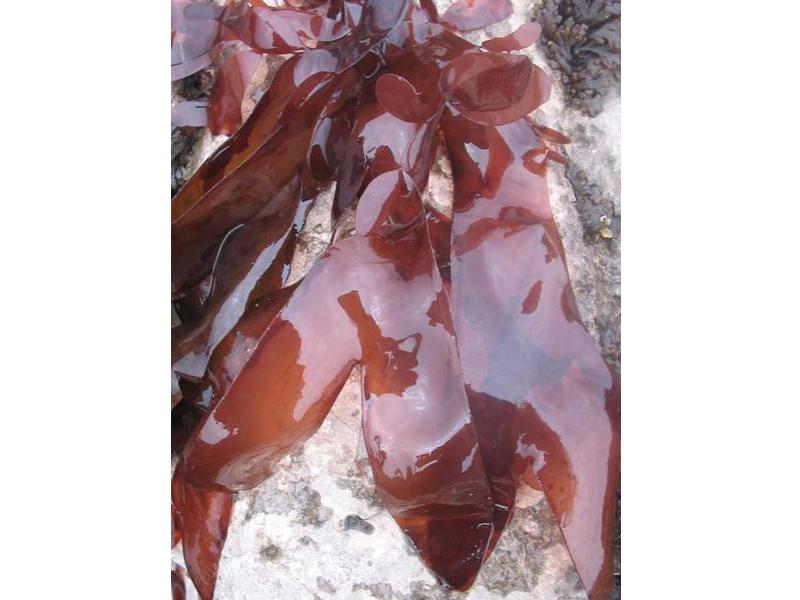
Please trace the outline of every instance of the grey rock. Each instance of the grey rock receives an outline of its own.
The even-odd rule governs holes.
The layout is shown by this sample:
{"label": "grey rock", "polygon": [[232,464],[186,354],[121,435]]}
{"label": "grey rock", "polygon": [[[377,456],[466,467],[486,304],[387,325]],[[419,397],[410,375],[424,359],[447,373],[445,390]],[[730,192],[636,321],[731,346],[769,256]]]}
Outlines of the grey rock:
{"label": "grey rock", "polygon": [[372,534],[375,528],[372,524],[355,514],[351,514],[346,516],[342,523],[343,528],[346,530],[353,530],[368,534]]}

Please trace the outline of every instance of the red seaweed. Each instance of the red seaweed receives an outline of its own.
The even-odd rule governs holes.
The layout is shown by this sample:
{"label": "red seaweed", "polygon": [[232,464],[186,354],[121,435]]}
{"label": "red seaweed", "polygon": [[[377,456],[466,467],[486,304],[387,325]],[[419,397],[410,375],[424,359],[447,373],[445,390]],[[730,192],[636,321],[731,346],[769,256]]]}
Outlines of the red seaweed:
{"label": "red seaweed", "polygon": [[172,596],[174,600],[185,600],[185,569],[173,563],[171,575],[172,587]]}
{"label": "red seaweed", "polygon": [[512,14],[511,0],[456,0],[443,14],[441,20],[444,24],[460,31],[469,31],[483,28],[508,18]]}
{"label": "red seaweed", "polygon": [[[449,587],[468,590],[513,515],[517,489],[523,481],[543,490],[591,600],[608,598],[611,580],[610,546],[619,468],[619,386],[582,323],[568,277],[564,251],[550,210],[546,182],[547,164],[565,160],[547,144],[568,143],[565,135],[533,121],[529,115],[549,98],[550,80],[524,56],[508,53],[534,43],[542,28],[531,23],[477,48],[451,31],[481,28],[510,16],[509,0],[458,0],[440,18],[431,0],[415,8],[409,0],[294,0],[278,10],[255,0],[230,2],[223,6],[173,0],[173,76],[181,77],[213,64],[231,45],[239,48],[221,64],[208,106],[209,128],[231,136],[198,170],[172,200],[172,299],[181,322],[173,331],[173,451],[178,461],[173,477],[173,546],[181,540],[188,572],[203,600],[211,600],[235,490],[253,488],[272,473],[278,460],[318,431],[353,368],[361,369],[363,433],[376,485],[385,507],[414,544],[426,565]],[[301,280],[289,286],[289,267],[306,215],[323,189],[335,186],[332,222],[354,209],[355,230],[327,248]],[[450,154],[455,186],[452,219],[425,203],[423,194],[440,142]],[[241,123],[241,100],[260,54],[289,54],[247,121]],[[201,122],[198,101],[172,111],[184,126]],[[172,570],[176,597],[183,593],[181,572]]]}
{"label": "red seaweed", "polygon": [[545,73],[523,56],[494,53],[476,53],[466,53],[450,62],[443,75],[448,104],[474,122],[498,125],[512,122],[525,116],[543,104],[549,98],[550,82]]}
{"label": "red seaweed", "polygon": [[504,37],[487,40],[482,43],[482,47],[491,51],[506,51],[519,50],[527,47],[535,43],[538,39],[542,30],[541,26],[537,23],[525,23],[512,33]]}
{"label": "red seaweed", "polygon": [[188,572],[202,598],[212,598],[215,586],[219,559],[227,533],[233,502],[233,493],[219,486],[199,490],[186,482],[183,476],[183,466],[179,463],[174,472],[172,488],[173,524],[173,547],[179,540],[183,546],[183,552]]}
{"label": "red seaweed", "polygon": [[212,134],[218,135],[222,134],[229,135],[235,132],[242,123],[242,103],[247,85],[260,61],[259,55],[249,51],[243,51],[235,54],[227,59],[221,66],[209,100],[208,127]]}
{"label": "red seaweed", "polygon": [[[581,322],[569,280],[564,251],[550,210],[545,173],[529,167],[524,156],[544,145],[525,119],[500,127],[472,125],[466,118],[447,114],[444,123],[455,181],[451,266],[452,305],[464,378],[497,508],[495,524],[499,530],[512,515],[515,493],[524,472],[531,465],[542,486],[590,598],[607,597],[611,584],[611,558],[609,550],[613,527],[619,459],[619,401],[616,381]],[[526,260],[496,268],[498,256],[524,256]],[[474,161],[477,150],[482,149],[482,160]]]}

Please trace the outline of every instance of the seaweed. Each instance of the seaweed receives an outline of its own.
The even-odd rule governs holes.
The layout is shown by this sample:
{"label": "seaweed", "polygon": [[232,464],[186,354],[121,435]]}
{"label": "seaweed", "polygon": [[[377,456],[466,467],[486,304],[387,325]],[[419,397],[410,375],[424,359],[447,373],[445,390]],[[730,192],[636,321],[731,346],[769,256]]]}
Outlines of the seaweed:
{"label": "seaweed", "polygon": [[608,241],[619,238],[621,230],[621,218],[617,213],[614,203],[603,191],[601,186],[591,181],[588,175],[576,163],[570,163],[566,169],[566,175],[576,195],[576,205],[586,241],[595,242],[604,240]]}
{"label": "seaweed", "polygon": [[[565,160],[549,146],[567,139],[528,117],[549,98],[550,81],[541,69],[513,51],[535,41],[539,27],[526,26],[509,36],[475,46],[454,33],[500,19],[510,11],[508,1],[459,2],[439,20],[431,2],[414,5],[408,0],[338,0],[289,3],[292,8],[270,8],[256,0],[215,5],[173,0],[173,71],[177,78],[226,60],[211,92],[208,113],[230,136],[181,188],[172,200],[172,296],[179,323],[173,332],[173,545],[182,540],[188,573],[204,600],[213,598],[217,568],[236,491],[250,489],[269,477],[278,463],[318,430],[354,367],[362,373],[362,428],[369,462],[380,499],[428,567],[446,587],[468,590],[513,516],[518,486],[529,480],[543,490],[590,599],[606,599],[612,587],[612,542],[619,463],[619,384],[581,322],[567,272],[564,250],[550,211],[546,180],[548,166]],[[332,185],[336,188],[330,212],[333,222],[355,224],[333,240],[304,277],[292,281],[289,266],[308,213]],[[440,144],[449,152],[455,186],[452,218],[424,203],[424,192]],[[246,121],[239,107],[255,56],[264,54],[290,54]]]}
{"label": "seaweed", "polygon": [[195,146],[200,142],[203,131],[199,127],[205,125],[206,120],[204,108],[201,121],[194,120],[187,123],[187,119],[176,118],[176,113],[181,111],[176,106],[206,105],[214,80],[214,74],[212,69],[207,68],[172,83],[172,92],[177,103],[173,108],[173,115],[171,133],[171,170],[172,174],[171,189],[173,197],[191,175],[190,162]]}
{"label": "seaweed", "polygon": [[561,78],[567,91],[570,103],[589,116],[595,116],[601,112],[606,98],[611,91],[618,88],[621,75],[620,51],[621,47],[621,0],[545,0],[536,16],[543,26],[543,44],[551,66],[561,73]]}
{"label": "seaweed", "polygon": [[192,126],[181,127],[173,125],[171,129],[171,192],[173,197],[183,185],[190,175],[189,166],[190,157],[194,147],[199,141],[202,134],[202,130]]}

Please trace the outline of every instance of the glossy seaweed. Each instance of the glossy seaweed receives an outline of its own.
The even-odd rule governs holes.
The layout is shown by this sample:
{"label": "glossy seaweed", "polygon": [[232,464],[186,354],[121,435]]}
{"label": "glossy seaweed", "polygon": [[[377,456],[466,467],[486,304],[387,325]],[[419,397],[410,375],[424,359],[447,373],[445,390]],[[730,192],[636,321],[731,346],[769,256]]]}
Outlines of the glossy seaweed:
{"label": "glossy seaweed", "polygon": [[[439,18],[431,1],[387,0],[292,1],[285,9],[270,8],[256,0],[233,2],[220,6],[173,0],[173,74],[177,79],[206,67],[232,46],[242,51],[224,59],[206,114],[211,128],[233,134],[174,195],[172,209],[172,299],[182,323],[173,330],[173,449],[178,461],[173,477],[173,545],[182,542],[187,570],[203,599],[212,598],[235,491],[254,487],[270,475],[276,462],[319,429],[353,367],[362,370],[363,432],[374,477],[382,502],[443,584],[467,590],[513,515],[516,491],[524,479],[542,487],[583,583],[593,600],[608,597],[611,586],[610,550],[619,468],[619,386],[580,320],[567,273],[564,251],[550,209],[545,175],[549,160],[563,160],[550,146],[566,139],[528,118],[549,97],[550,83],[543,71],[514,51],[534,42],[541,31],[534,23],[477,48],[455,32],[483,27],[510,15],[509,1],[456,2]],[[332,244],[301,281],[289,285],[287,269],[310,205],[334,183],[333,220],[355,211],[353,234]],[[452,217],[439,213],[422,200],[438,146],[443,143],[451,159],[455,188]],[[241,96],[255,55],[289,54],[250,117],[241,124]],[[174,590],[182,594],[179,572],[173,571]]]}

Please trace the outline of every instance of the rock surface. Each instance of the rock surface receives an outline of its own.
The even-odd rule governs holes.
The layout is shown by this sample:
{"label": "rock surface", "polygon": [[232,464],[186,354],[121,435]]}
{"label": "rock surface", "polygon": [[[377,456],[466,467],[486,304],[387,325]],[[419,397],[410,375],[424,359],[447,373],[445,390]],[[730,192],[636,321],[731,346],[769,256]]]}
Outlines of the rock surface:
{"label": "rock surface", "polygon": [[[360,381],[354,371],[321,429],[298,451],[284,459],[274,475],[257,488],[238,495],[219,570],[216,597],[225,600],[310,600],[333,599],[374,600],[578,600],[586,597],[543,495],[529,488],[522,489],[518,511],[469,593],[443,590],[425,568],[388,513],[381,506],[375,492],[360,429]],[[552,165],[548,175],[553,211],[566,248],[569,269],[582,317],[609,363],[619,371],[620,357],[620,101],[618,92],[610,94],[601,113],[593,118],[568,107],[559,77],[548,64],[539,44],[524,51],[553,77],[554,85],[550,101],[535,114],[537,121],[565,133],[573,142],[564,148],[570,166]],[[292,279],[301,276],[334,235],[322,209],[309,216],[293,266]],[[514,0],[514,15],[507,21],[464,36],[474,41],[505,35],[533,19],[542,2]],[[427,192],[428,200],[441,208],[449,206],[452,189],[446,157],[440,155]],[[184,165],[198,166],[218,143],[205,132]],[[187,599],[198,598],[191,584],[187,581]],[[173,553],[174,561],[183,564],[179,546]],[[441,11],[451,3],[447,0],[436,0]],[[345,221],[339,228],[339,234],[352,226]]]}

